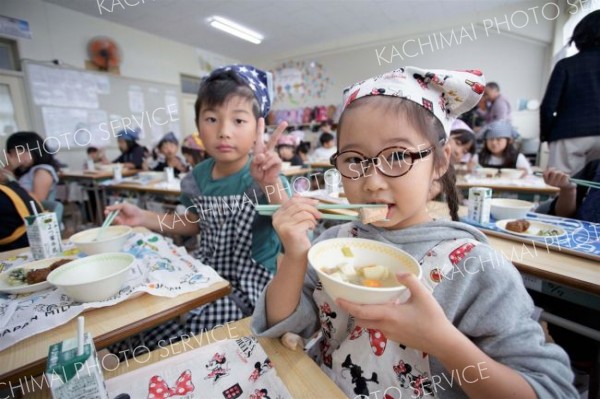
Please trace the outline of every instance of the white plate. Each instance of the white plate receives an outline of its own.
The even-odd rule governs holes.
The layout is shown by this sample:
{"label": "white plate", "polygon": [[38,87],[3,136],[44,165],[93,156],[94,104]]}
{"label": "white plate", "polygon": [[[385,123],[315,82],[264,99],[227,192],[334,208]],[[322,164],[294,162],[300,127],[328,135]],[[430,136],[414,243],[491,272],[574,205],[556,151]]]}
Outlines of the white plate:
{"label": "white plate", "polygon": [[[506,229],[506,223],[517,220],[519,219],[505,219],[496,222],[496,226],[500,229],[508,233],[524,237],[532,238],[555,237],[560,237],[566,234],[566,231],[562,228],[558,226],[551,224],[528,219],[527,220],[530,224],[528,230],[522,233],[516,232]],[[538,235],[538,232],[545,230],[553,230],[557,230],[558,234],[553,236],[544,236]]]}
{"label": "white plate", "polygon": [[[14,286],[8,284],[7,280],[10,270],[0,273],[0,292],[11,294],[21,294],[37,292],[51,287],[52,285],[46,281],[31,285],[26,284]],[[54,257],[56,258],[51,258],[35,261],[11,268],[11,270],[22,268],[26,270],[31,270],[43,268],[50,266],[53,263],[62,259],[76,259],[72,257]]]}

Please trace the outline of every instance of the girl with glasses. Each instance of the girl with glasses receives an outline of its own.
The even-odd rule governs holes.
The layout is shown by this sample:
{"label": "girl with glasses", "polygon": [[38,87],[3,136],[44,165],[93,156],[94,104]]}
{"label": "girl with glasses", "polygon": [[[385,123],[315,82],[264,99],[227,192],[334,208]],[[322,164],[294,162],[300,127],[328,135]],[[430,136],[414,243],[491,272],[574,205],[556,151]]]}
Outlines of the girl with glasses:
{"label": "girl with glasses", "polygon": [[[514,266],[490,247],[484,235],[475,228],[458,222],[458,208],[448,135],[455,117],[478,103],[480,96],[473,88],[485,85],[482,74],[477,70],[459,71],[429,70],[407,67],[356,84],[345,91],[343,110],[338,129],[338,150],[330,161],[340,173],[349,203],[373,203],[387,205],[387,219],[371,224],[353,222],[333,227],[323,233],[316,241],[339,237],[356,237],[375,240],[399,247],[419,261],[423,277],[420,281],[411,275],[397,274],[398,281],[410,290],[411,297],[407,302],[366,305],[331,299],[323,289],[313,268],[308,267],[307,254],[311,245],[307,232],[315,227],[320,216],[314,200],[296,197],[286,202],[274,216],[273,224],[285,248],[277,273],[258,300],[253,316],[253,330],[260,335],[275,337],[292,332],[307,338],[320,331],[321,337],[314,356],[324,370],[350,398],[381,397],[400,398],[445,397],[526,398],[577,397],[567,355],[559,346],[545,343],[541,327],[532,317],[534,307]],[[434,181],[439,181],[447,198],[452,221],[432,219],[427,210],[428,195]]]}

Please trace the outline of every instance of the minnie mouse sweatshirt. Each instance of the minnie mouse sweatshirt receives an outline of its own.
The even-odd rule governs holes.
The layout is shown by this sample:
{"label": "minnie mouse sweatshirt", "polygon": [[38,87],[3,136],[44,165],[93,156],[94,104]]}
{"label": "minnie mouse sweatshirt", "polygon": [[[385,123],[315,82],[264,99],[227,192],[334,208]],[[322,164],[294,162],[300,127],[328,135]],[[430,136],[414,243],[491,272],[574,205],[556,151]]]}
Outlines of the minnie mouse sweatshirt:
{"label": "minnie mouse sweatshirt", "polygon": [[[470,241],[468,254],[453,263],[452,271],[445,274],[433,291],[433,295],[440,304],[449,320],[484,352],[497,361],[520,373],[534,389],[539,398],[578,398],[577,393],[572,384],[573,376],[566,353],[558,345],[546,343],[542,328],[532,317],[534,306],[515,267],[503,256],[492,249],[483,234],[476,229],[463,223],[447,221],[433,221],[404,229],[391,231],[355,222],[333,227],[323,233],[315,242],[332,238],[354,236],[393,245],[407,252],[420,261],[430,254],[431,250],[444,242],[465,239]],[[323,308],[318,306],[314,299],[315,290],[319,290],[318,276],[309,264],[300,301],[296,309],[288,318],[269,328],[266,319],[265,291],[259,299],[253,315],[252,327],[257,336],[278,337],[289,331],[308,338],[320,329],[326,332],[323,323]],[[436,358],[429,356],[430,380],[427,384],[425,392],[416,392],[414,398],[431,395],[442,398],[466,398],[461,386],[460,375],[446,370]],[[369,370],[364,370],[364,377],[370,393],[378,390],[375,381],[379,382],[390,367],[380,364]],[[359,397],[345,386],[345,378],[350,385],[350,376],[336,375],[320,355],[317,360],[325,372],[351,397]],[[337,343],[353,339],[351,330],[340,328],[338,332],[344,335]],[[393,380],[401,385],[406,374],[398,373]],[[379,398],[383,396],[384,389],[390,385],[379,386]],[[356,366],[346,358],[342,367]],[[336,320],[343,318],[338,307]],[[377,378],[367,378],[376,373],[380,373]],[[352,373],[352,382],[357,381]],[[410,379],[412,388],[415,381]],[[335,359],[335,346],[332,350]]]}

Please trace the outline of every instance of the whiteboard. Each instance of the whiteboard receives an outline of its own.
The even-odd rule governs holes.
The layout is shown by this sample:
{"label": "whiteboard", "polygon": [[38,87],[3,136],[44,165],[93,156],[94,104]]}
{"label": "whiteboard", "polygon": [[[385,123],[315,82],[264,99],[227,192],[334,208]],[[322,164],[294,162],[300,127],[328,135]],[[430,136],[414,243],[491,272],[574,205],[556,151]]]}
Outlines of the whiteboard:
{"label": "whiteboard", "polygon": [[140,128],[140,144],[152,149],[164,134],[172,132],[181,140],[180,109],[180,90],[178,86],[141,80],[104,73],[32,62],[26,62],[24,66],[26,87],[35,131],[45,138],[44,145],[49,152],[85,151],[88,146],[108,148],[116,148],[118,133],[125,127]]}

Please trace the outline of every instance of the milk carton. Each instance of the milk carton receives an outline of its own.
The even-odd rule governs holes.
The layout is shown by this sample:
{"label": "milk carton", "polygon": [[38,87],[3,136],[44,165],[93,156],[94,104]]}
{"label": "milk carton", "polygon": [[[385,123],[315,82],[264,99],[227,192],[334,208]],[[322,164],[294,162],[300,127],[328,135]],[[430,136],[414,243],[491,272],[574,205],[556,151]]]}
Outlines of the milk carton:
{"label": "milk carton", "polygon": [[479,224],[489,224],[490,218],[492,191],[490,188],[480,187],[473,187],[469,189],[468,206],[468,218],[473,221]]}
{"label": "milk carton", "polygon": [[62,252],[62,245],[60,231],[56,215],[54,212],[45,212],[25,217],[25,221],[26,231],[31,251],[33,255],[34,259],[38,260],[52,257]]}
{"label": "milk carton", "polygon": [[78,355],[78,338],[74,337],[50,346],[45,377],[46,377],[54,399],[77,399],[81,398],[92,399],[109,399],[105,385],[101,367],[92,338],[89,333],[84,333],[82,353]]}

